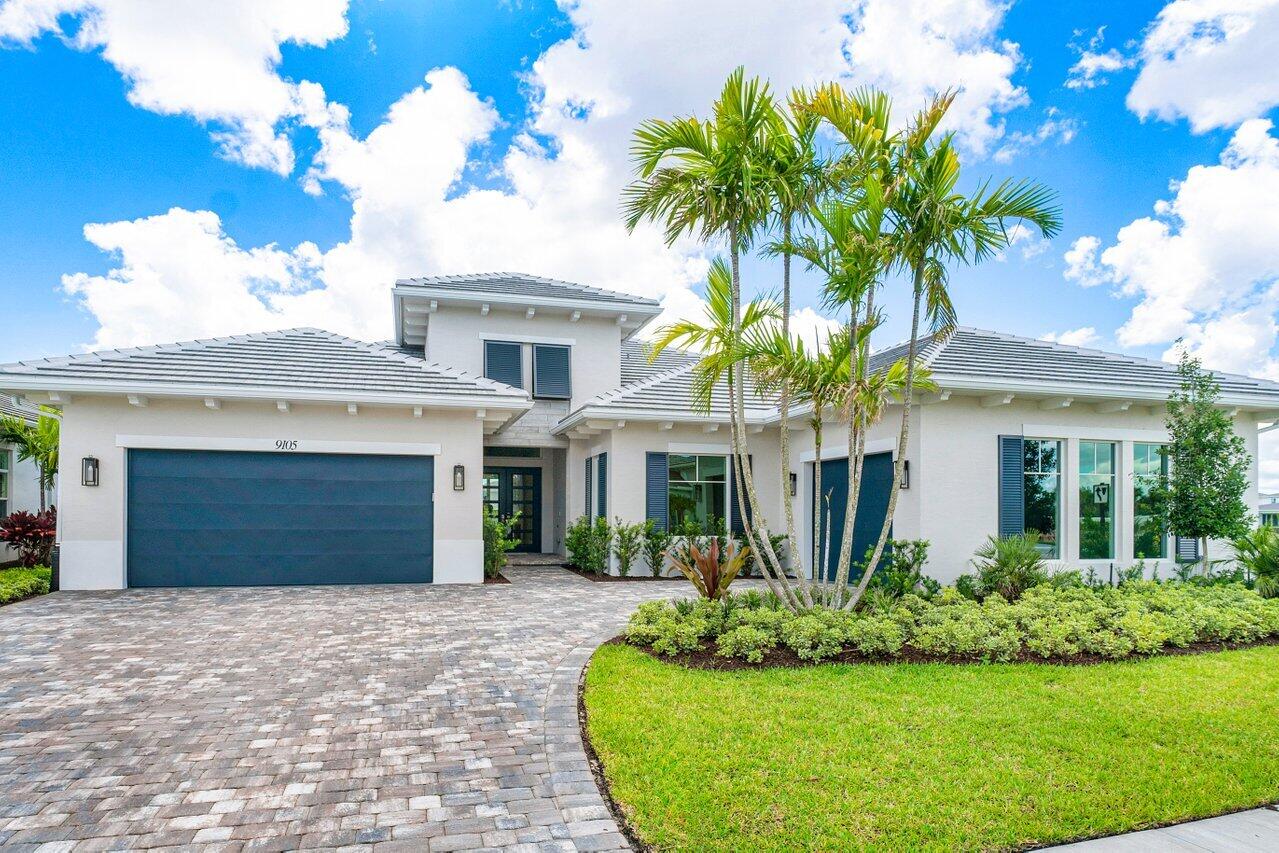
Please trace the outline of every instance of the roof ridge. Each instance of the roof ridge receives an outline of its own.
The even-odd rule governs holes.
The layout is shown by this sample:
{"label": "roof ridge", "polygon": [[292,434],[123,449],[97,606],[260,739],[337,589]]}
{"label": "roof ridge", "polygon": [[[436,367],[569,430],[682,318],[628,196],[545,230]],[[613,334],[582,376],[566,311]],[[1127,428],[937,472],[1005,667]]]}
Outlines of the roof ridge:
{"label": "roof ridge", "polygon": [[468,281],[491,281],[510,280],[561,286],[575,290],[587,295],[605,296],[643,304],[660,305],[660,300],[622,291],[608,289],[562,279],[558,279],[516,271],[491,271],[479,273],[459,273],[430,276],[412,276],[397,279],[396,284],[406,284],[420,286],[429,286],[433,284],[445,286],[451,283],[462,283]]}

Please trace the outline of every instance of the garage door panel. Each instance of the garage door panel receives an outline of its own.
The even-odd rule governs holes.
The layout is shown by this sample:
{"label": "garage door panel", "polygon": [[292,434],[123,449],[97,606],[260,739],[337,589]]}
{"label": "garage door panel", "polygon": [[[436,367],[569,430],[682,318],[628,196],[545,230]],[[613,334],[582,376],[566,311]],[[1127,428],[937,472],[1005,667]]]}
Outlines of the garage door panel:
{"label": "garage door panel", "polygon": [[159,586],[430,582],[433,570],[433,461],[432,457],[254,453],[221,451],[132,450],[129,455],[128,531],[129,586]]}

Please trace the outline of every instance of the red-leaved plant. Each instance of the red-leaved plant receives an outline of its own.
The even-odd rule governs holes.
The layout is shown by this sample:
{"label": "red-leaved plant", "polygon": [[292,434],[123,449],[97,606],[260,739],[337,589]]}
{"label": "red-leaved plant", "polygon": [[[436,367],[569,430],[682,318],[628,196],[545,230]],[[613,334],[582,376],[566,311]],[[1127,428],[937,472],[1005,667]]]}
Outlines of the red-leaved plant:
{"label": "red-leaved plant", "polygon": [[736,550],[730,542],[721,556],[718,540],[711,538],[709,547],[704,551],[698,549],[695,543],[689,542],[687,560],[678,555],[674,557],[674,566],[692,582],[702,597],[712,600],[720,599],[741,570],[750,551],[748,546]]}
{"label": "red-leaved plant", "polygon": [[56,509],[52,507],[46,510],[38,513],[23,511],[15,512],[0,520],[0,542],[5,542],[17,548],[20,565],[27,567],[42,565],[49,565],[56,534]]}

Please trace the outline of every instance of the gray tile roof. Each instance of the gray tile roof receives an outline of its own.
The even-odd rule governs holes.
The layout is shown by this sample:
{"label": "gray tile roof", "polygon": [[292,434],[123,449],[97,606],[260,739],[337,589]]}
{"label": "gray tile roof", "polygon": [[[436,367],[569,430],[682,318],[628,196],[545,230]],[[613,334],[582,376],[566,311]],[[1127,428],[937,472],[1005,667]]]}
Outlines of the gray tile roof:
{"label": "gray tile roof", "polygon": [[[948,379],[988,383],[994,389],[1002,383],[1040,384],[1047,389],[1078,387],[1082,393],[1092,389],[1124,391],[1145,397],[1164,396],[1179,386],[1176,366],[1169,363],[966,327],[958,327],[951,334],[927,339],[920,348],[921,356],[944,387]],[[1216,376],[1225,399],[1245,401],[1255,398],[1260,402],[1279,399],[1279,383],[1219,372]],[[872,363],[877,368],[905,355],[906,345],[899,345],[878,353]]]}
{"label": "gray tile roof", "polygon": [[19,402],[11,396],[0,393],[0,415],[22,418],[30,423],[35,423],[40,414],[38,407],[24,402]]}
{"label": "gray tile roof", "polygon": [[623,386],[631,385],[648,379],[659,373],[663,373],[674,368],[685,366],[696,361],[696,356],[681,351],[673,347],[666,348],[659,355],[656,360],[650,361],[649,357],[651,350],[650,344],[640,340],[631,339],[623,342],[621,353],[621,380]]}
{"label": "gray tile roof", "polygon": [[137,348],[105,351],[0,366],[0,387],[5,387],[5,379],[44,380],[50,390],[97,384],[143,391],[149,385],[300,391],[341,395],[392,395],[426,402],[486,398],[496,403],[526,400],[527,393],[462,371],[432,363],[391,346],[358,341],[318,329],[304,328]]}
{"label": "gray tile roof", "polygon": [[607,306],[625,307],[630,306],[655,309],[659,307],[658,300],[583,285],[515,272],[486,273],[404,278],[396,281],[396,287],[416,287],[436,291],[456,291],[460,293],[487,293],[507,295],[516,294],[523,296],[598,302]]}

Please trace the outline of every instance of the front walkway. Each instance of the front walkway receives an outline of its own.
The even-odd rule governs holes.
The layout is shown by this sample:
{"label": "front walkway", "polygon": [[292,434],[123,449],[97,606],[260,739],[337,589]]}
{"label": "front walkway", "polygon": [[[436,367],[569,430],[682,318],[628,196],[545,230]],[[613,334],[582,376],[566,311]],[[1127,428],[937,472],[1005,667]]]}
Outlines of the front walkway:
{"label": "front walkway", "polygon": [[576,690],[579,670],[598,640],[617,631],[638,601],[689,592],[676,584],[597,584],[554,568],[513,568],[510,585],[475,587],[412,586],[165,590],[54,594],[0,609],[0,844],[30,849],[97,849],[225,842],[225,848],[270,849],[361,844],[439,851],[486,847],[533,850],[594,850],[626,847],[589,774],[578,733]]}
{"label": "front walkway", "polygon": [[1051,850],[1061,853],[1185,853],[1268,853],[1279,849],[1279,811],[1274,807],[1265,807],[1197,821],[1056,847]]}

